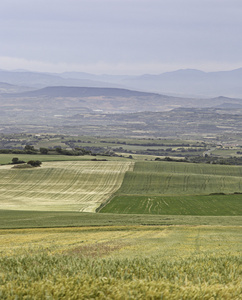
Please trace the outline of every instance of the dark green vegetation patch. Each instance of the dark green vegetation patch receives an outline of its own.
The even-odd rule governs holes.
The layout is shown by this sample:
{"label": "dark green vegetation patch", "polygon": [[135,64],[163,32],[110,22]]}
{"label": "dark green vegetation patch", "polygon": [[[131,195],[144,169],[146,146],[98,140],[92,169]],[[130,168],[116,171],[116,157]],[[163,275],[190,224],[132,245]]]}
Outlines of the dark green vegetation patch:
{"label": "dark green vegetation patch", "polygon": [[126,173],[122,185],[113,198],[101,211],[108,213],[143,214],[180,215],[206,215],[223,216],[242,215],[242,194],[238,194],[242,192],[242,168],[238,166],[231,166],[200,164],[195,164],[168,162],[136,162],[134,170]]}
{"label": "dark green vegetation patch", "polygon": [[151,196],[129,195],[122,196],[116,196],[107,206],[103,208],[101,212],[106,213],[129,214],[143,214],[166,215],[188,215],[211,216],[225,216],[242,215],[242,195],[214,195],[174,196]]}

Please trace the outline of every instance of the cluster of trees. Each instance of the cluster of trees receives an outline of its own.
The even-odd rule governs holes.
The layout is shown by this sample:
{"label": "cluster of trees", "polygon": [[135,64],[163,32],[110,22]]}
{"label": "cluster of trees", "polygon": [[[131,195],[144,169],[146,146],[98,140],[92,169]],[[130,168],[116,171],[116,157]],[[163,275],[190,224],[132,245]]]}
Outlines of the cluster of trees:
{"label": "cluster of trees", "polygon": [[27,164],[32,166],[34,167],[38,167],[43,163],[41,161],[37,160],[31,160],[27,162]]}
{"label": "cluster of trees", "polygon": [[157,157],[156,159],[155,157],[155,161],[165,161],[180,162],[189,162],[185,159],[176,159],[169,157],[161,158]]}
{"label": "cluster of trees", "polygon": [[75,156],[90,155],[93,153],[89,150],[87,150],[82,148],[76,147],[72,150],[69,150],[63,149],[59,146],[57,147],[55,147],[55,151],[59,154],[66,155]]}
{"label": "cluster of trees", "polygon": [[31,145],[27,145],[23,148],[25,149],[0,149],[0,153],[5,154],[38,154],[38,150],[34,148],[35,147]]}
{"label": "cluster of trees", "polygon": [[[42,163],[41,161],[37,160],[31,160],[27,162],[27,164],[33,167],[39,167]],[[26,162],[22,160],[20,160],[16,157],[15,156],[12,160],[12,164],[25,164]]]}
{"label": "cluster of trees", "polygon": [[92,154],[91,150],[87,150],[82,148],[79,148],[77,147],[72,150],[70,150],[62,149],[62,148],[58,146],[53,149],[50,149],[42,147],[38,150],[33,147],[35,146],[30,145],[26,145],[23,150],[21,149],[0,149],[0,153],[5,154],[39,154],[46,155],[51,153],[52,154],[71,155],[75,156],[84,155],[90,155]]}
{"label": "cluster of trees", "polygon": [[208,163],[213,164],[230,165],[242,165],[242,157],[233,157],[223,158],[212,156],[204,156],[206,157],[199,156],[195,156],[197,157],[190,158],[189,161],[195,163]]}
{"label": "cluster of trees", "polygon": [[171,157],[159,158],[160,157],[155,158],[155,161],[171,161],[178,162],[197,163],[207,163],[212,164],[231,165],[242,165],[242,158],[240,157],[235,157],[223,158],[215,157],[207,156],[209,157],[195,156],[197,157],[193,157],[182,159],[175,159]]}

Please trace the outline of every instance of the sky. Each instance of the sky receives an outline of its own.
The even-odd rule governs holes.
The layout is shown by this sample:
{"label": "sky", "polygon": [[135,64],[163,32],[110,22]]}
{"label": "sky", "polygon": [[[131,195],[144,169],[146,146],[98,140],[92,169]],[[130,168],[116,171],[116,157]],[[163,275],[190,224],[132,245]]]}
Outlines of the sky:
{"label": "sky", "polygon": [[98,74],[121,74],[126,75],[159,74],[164,72],[190,68],[208,71],[230,70],[242,67],[242,0],[237,0],[1,0],[0,7],[0,69],[10,70],[21,69],[43,72],[57,72],[74,71]]}

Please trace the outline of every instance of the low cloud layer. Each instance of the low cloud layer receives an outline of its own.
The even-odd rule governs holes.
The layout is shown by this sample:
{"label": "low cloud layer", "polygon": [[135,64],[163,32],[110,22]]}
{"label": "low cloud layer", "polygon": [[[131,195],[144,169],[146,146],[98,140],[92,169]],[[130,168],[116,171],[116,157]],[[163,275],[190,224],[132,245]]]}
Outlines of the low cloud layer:
{"label": "low cloud layer", "polygon": [[48,71],[59,72],[69,70],[97,73],[128,74],[159,73],[180,68],[198,68],[204,70],[222,70],[242,67],[242,41],[240,37],[242,26],[242,2],[237,0],[183,0],[85,0],[81,1],[71,0],[41,0],[36,1],[26,0],[9,0],[1,4],[0,19],[1,30],[0,35],[1,42],[0,53],[0,68],[12,69],[23,68],[41,71]]}

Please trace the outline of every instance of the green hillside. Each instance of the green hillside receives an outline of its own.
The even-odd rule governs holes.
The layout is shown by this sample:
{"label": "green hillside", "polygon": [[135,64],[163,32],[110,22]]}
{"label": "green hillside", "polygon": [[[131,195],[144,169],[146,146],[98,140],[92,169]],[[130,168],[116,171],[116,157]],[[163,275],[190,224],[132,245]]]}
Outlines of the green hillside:
{"label": "green hillside", "polygon": [[242,175],[242,168],[237,166],[210,165],[202,164],[194,164],[170,162],[136,162],[134,170],[126,173],[122,185],[113,198],[101,211],[108,213],[129,213],[138,214],[143,213],[147,214],[188,215],[242,215],[242,193]]}

